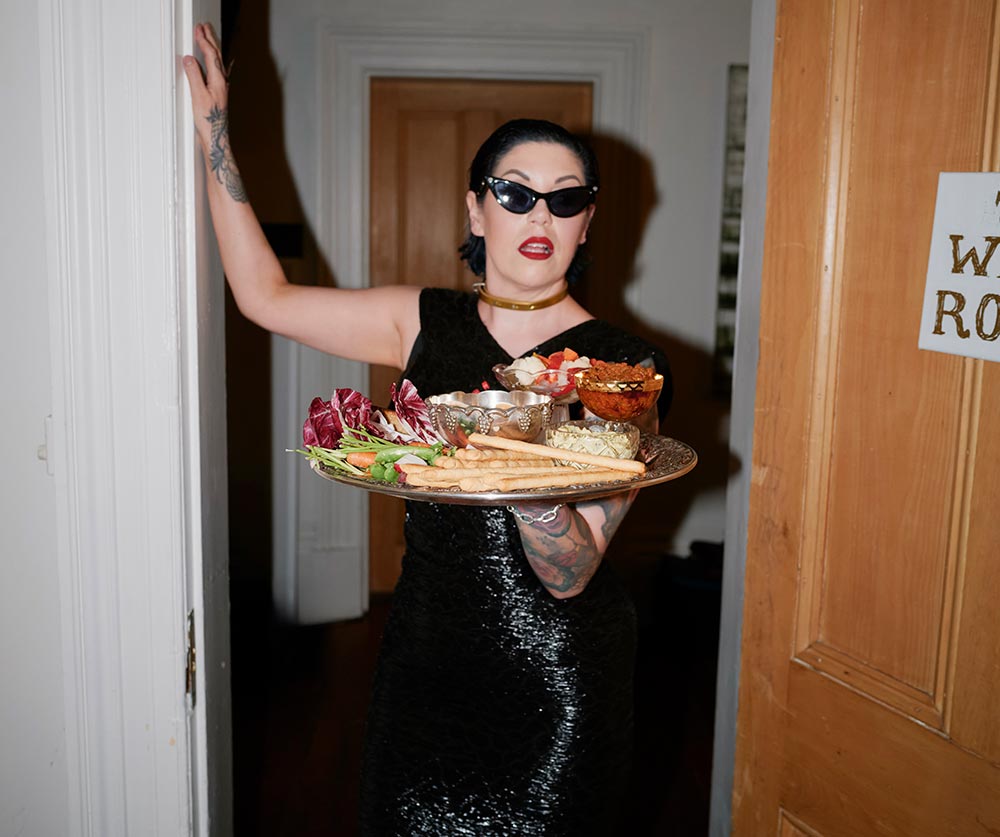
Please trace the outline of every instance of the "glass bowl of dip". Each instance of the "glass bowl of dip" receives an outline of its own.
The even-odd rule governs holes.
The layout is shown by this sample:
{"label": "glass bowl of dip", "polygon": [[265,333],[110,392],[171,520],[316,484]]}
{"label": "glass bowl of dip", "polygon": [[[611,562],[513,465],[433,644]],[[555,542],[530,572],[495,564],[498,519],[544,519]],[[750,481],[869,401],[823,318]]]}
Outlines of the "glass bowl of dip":
{"label": "glass bowl of dip", "polygon": [[[625,422],[618,422],[599,419],[585,419],[565,422],[546,430],[546,442],[547,446],[621,459],[634,459],[638,450],[640,439],[640,430],[635,426]],[[560,464],[567,464],[579,468],[586,467],[578,463],[555,460]]]}

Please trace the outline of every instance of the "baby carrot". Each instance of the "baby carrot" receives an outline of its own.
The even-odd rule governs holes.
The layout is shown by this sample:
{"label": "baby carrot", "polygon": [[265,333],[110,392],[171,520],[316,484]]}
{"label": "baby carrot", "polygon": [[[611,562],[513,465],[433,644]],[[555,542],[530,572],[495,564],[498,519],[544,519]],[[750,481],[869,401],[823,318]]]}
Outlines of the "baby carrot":
{"label": "baby carrot", "polygon": [[364,451],[348,453],[346,458],[348,463],[360,468],[367,468],[374,463],[377,455],[375,451]]}

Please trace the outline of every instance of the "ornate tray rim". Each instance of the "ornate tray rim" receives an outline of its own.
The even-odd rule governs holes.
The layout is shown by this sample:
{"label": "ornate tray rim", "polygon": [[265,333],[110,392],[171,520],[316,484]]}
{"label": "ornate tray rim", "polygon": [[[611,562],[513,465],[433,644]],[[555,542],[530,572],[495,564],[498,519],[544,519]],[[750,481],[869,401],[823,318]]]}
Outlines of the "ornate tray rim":
{"label": "ornate tray rim", "polygon": [[535,489],[501,492],[464,492],[458,489],[417,487],[387,483],[328,470],[318,463],[310,463],[310,467],[321,477],[337,483],[414,501],[483,506],[495,506],[528,501],[572,502],[596,499],[656,485],[679,478],[692,470],[698,462],[697,453],[688,445],[670,437],[644,433],[640,437],[639,458],[645,458],[647,469],[645,475],[614,483],[603,483],[574,487]]}

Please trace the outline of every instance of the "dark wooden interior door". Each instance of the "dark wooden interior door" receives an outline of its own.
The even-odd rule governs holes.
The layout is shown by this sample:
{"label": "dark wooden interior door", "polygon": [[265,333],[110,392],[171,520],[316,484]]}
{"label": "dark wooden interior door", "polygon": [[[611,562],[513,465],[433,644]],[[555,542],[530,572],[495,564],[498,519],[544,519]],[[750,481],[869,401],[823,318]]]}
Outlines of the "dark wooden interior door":
{"label": "dark wooden interior door", "polygon": [[[370,280],[372,286],[402,284],[470,289],[474,278],[458,258],[457,249],[465,235],[465,200],[468,166],[480,144],[495,128],[512,117],[546,118],[577,132],[588,133],[591,126],[593,91],[590,83],[397,78],[376,78],[371,81],[370,167]],[[372,593],[391,592],[398,577],[404,547],[402,529],[403,501],[374,494],[370,496],[370,583]],[[388,404],[390,384],[398,378],[400,370],[373,366],[370,375],[370,396],[376,404]]]}

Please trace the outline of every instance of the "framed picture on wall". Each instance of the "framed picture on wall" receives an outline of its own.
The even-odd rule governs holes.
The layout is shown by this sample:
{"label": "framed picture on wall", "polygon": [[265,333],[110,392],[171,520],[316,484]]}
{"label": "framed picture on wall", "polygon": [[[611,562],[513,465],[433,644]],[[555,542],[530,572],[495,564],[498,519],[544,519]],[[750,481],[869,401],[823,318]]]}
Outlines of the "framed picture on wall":
{"label": "framed picture on wall", "polygon": [[742,201],[742,188],[744,165],[748,66],[744,65],[729,65],[728,72],[726,117],[726,135],[723,172],[723,191],[714,355],[712,390],[718,397],[729,398],[731,389],[735,338],[737,287]]}

